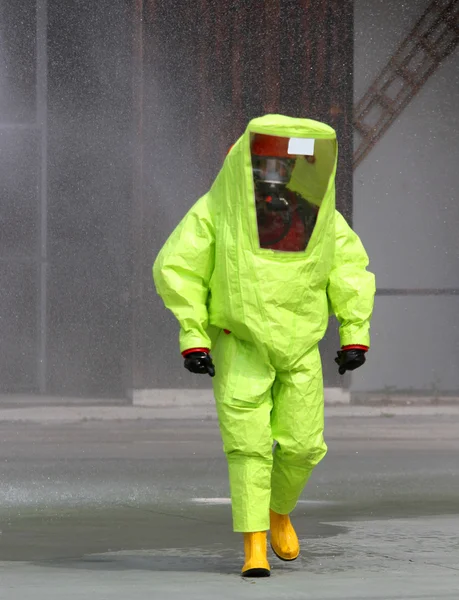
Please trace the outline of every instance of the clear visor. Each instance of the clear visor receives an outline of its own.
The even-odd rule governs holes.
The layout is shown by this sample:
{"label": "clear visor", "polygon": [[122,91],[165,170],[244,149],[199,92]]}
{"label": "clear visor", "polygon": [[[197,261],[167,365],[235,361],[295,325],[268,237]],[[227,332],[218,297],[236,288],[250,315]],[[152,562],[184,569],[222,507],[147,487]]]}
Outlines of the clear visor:
{"label": "clear visor", "polygon": [[[260,248],[284,252],[304,252],[310,242],[317,220],[320,207],[326,195],[333,172],[336,156],[336,141],[332,139],[315,139],[310,150],[312,154],[302,154],[283,155],[278,143],[273,142],[273,155],[278,149],[280,156],[256,154],[257,140],[256,138],[251,151],[254,191],[254,200],[256,212],[258,235]],[[266,150],[266,154],[271,153],[267,143],[260,150]]]}

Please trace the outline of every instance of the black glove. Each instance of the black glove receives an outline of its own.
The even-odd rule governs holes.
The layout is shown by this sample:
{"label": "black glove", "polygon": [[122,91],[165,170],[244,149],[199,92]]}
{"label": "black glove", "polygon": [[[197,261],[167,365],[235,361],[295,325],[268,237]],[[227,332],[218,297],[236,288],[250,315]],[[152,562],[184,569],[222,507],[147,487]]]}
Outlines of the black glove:
{"label": "black glove", "polygon": [[202,374],[208,374],[212,377],[216,376],[215,375],[215,369],[214,365],[210,356],[207,352],[198,351],[196,352],[191,352],[185,356],[184,367],[193,373]]}
{"label": "black glove", "polygon": [[335,358],[335,362],[339,365],[339,372],[342,376],[347,371],[352,371],[358,368],[364,364],[366,360],[365,354],[365,350],[359,349],[348,349],[348,350],[337,351],[337,358]]}

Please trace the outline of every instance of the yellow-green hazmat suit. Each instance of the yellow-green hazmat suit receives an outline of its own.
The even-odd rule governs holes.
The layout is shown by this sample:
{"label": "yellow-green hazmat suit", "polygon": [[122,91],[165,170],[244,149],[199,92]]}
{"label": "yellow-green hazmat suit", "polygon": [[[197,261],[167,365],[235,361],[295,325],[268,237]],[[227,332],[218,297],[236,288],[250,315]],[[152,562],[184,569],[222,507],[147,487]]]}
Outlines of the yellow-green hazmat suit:
{"label": "yellow-green hazmat suit", "polygon": [[[318,343],[324,335],[331,314],[335,314],[340,324],[341,344],[369,346],[369,327],[375,292],[374,276],[366,270],[368,258],[359,238],[335,209],[336,133],[330,126],[311,120],[274,115],[253,119],[230,151],[210,190],[191,209],[169,238],[155,261],[153,273],[157,291],[180,324],[180,349],[203,348],[211,349],[216,371],[213,381],[219,422],[229,469],[234,531],[255,532],[269,529],[269,508],[282,515],[292,511],[313,469],[324,456],[327,449],[323,436],[324,406],[322,374]],[[283,252],[259,247],[251,157],[251,141],[255,133],[314,140],[314,161],[298,158],[288,187],[319,208],[316,224],[305,250],[300,252]]]}

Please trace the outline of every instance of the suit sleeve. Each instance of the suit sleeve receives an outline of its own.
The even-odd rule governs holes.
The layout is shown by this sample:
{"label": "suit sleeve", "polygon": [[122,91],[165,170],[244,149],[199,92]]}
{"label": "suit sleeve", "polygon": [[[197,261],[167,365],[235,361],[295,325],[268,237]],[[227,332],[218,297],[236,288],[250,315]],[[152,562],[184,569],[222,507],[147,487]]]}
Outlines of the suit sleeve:
{"label": "suit sleeve", "polygon": [[207,303],[210,279],[214,270],[215,236],[214,224],[209,205],[208,197],[204,195],[192,208],[173,232],[159,253],[153,267],[153,277],[157,292],[161,297],[165,305],[176,317],[180,326],[180,352],[186,351],[191,348],[211,348],[211,341],[206,332],[208,321]]}
{"label": "suit sleeve", "polygon": [[375,291],[375,276],[366,269],[370,261],[358,235],[349,226],[342,215],[336,211],[336,232],[334,264],[329,277],[327,292],[332,313],[335,314],[340,324],[340,334],[341,346],[370,346],[370,322],[373,310]]}

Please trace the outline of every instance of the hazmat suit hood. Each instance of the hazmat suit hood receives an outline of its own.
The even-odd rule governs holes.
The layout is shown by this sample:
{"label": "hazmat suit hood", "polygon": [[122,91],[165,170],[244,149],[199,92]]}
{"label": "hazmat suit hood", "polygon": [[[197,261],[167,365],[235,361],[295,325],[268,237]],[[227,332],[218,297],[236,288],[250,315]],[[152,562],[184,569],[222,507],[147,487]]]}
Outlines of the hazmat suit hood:
{"label": "hazmat suit hood", "polygon": [[286,255],[280,256],[279,251],[261,249],[257,237],[257,228],[254,198],[255,194],[251,155],[251,143],[256,133],[287,138],[293,141],[307,140],[312,150],[311,156],[298,156],[287,189],[298,194],[321,209],[316,228],[315,237],[308,245],[311,249],[324,232],[324,225],[331,224],[329,217],[333,214],[335,207],[334,183],[336,167],[337,151],[336,134],[332,128],[324,124],[311,120],[287,117],[279,115],[268,115],[252,120],[243,134],[231,149],[210,191],[210,195],[221,199],[217,204],[222,218],[237,234],[238,242],[255,253],[267,256],[266,252],[270,252],[274,261],[289,261],[293,257]]}
{"label": "hazmat suit hood", "polygon": [[[279,115],[267,115],[250,121],[246,130],[230,150],[209,192],[195,204],[165,244],[154,265],[154,277],[157,289],[167,307],[173,311],[181,325],[180,344],[182,351],[191,348],[210,348],[224,329],[239,339],[256,345],[261,353],[269,355],[279,369],[291,369],[299,359],[323,337],[328,324],[329,312],[339,313],[341,301],[353,310],[348,298],[330,286],[334,265],[336,246],[336,223],[342,238],[354,235],[341,216],[335,212],[335,177],[337,158],[336,132],[327,125],[316,121]],[[304,251],[286,252],[260,247],[255,202],[251,152],[251,141],[256,133],[308,141],[314,152],[312,161],[299,156],[287,188],[318,208],[315,225]],[[358,324],[347,322],[342,331],[342,342],[368,344],[367,301],[356,317]],[[352,237],[352,242],[359,257],[359,269],[368,260],[361,244]],[[351,276],[347,293],[358,294]],[[368,280],[368,299],[371,295],[371,281]]]}
{"label": "hazmat suit hood", "polygon": [[[325,290],[334,255],[335,176],[337,153],[336,133],[329,126],[312,120],[291,118],[279,115],[268,115],[251,121],[246,130],[230,151],[209,193],[211,203],[214,207],[217,226],[216,245],[225,249],[216,261],[212,283],[211,322],[230,330],[243,339],[253,341],[254,337],[259,341],[285,353],[291,353],[293,341],[295,355],[301,355],[309,344],[313,345],[321,338],[328,321],[328,311]],[[308,162],[304,156],[297,159],[288,188],[320,207],[315,227],[305,250],[301,252],[284,252],[260,247],[255,206],[251,154],[251,141],[255,133],[291,138],[314,140],[314,162]]]}

